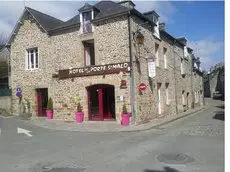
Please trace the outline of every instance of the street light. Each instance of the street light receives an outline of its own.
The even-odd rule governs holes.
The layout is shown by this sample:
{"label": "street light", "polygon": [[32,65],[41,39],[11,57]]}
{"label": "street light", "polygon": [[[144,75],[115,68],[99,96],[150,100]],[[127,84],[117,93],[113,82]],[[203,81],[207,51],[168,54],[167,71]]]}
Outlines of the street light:
{"label": "street light", "polygon": [[139,45],[143,44],[144,42],[144,35],[142,34],[140,29],[137,30],[137,31],[133,33],[134,39],[136,44],[137,43]]}

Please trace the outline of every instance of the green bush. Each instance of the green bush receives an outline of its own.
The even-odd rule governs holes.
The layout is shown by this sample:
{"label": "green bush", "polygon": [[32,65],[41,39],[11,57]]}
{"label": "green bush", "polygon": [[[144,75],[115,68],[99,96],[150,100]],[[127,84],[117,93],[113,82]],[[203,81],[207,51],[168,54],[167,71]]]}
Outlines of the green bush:
{"label": "green bush", "polygon": [[80,103],[80,101],[77,105],[77,112],[82,112],[82,107]]}
{"label": "green bush", "polygon": [[53,110],[53,103],[52,98],[49,98],[47,105],[47,109],[52,110]]}
{"label": "green bush", "polygon": [[123,104],[122,113],[123,114],[127,114],[128,113],[126,105],[127,104]]}

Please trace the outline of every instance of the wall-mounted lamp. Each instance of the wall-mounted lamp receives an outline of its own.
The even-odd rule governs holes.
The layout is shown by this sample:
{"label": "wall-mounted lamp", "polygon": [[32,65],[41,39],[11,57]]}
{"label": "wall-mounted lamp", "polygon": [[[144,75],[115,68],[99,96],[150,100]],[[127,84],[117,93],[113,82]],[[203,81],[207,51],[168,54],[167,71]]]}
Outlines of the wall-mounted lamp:
{"label": "wall-mounted lamp", "polygon": [[138,45],[145,43],[144,42],[144,35],[140,32],[138,32],[136,36],[136,41]]}
{"label": "wall-mounted lamp", "polygon": [[134,37],[135,40],[138,45],[145,43],[144,42],[144,36],[141,32],[139,28],[137,31],[133,33]]}

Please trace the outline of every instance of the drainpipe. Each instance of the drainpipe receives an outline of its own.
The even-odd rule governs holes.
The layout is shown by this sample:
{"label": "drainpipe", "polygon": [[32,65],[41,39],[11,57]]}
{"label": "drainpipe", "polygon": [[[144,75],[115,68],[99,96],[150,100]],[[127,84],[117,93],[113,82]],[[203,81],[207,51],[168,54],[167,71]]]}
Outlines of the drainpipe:
{"label": "drainpipe", "polygon": [[193,55],[192,58],[191,65],[192,63],[191,68],[191,80],[192,94],[192,107],[190,108],[194,109],[194,96],[193,83],[193,65],[194,67]]}
{"label": "drainpipe", "polygon": [[133,64],[132,49],[132,36],[131,19],[131,15],[129,11],[128,18],[128,23],[129,39],[129,47],[130,63],[130,82],[131,80],[130,85],[130,98],[131,108],[132,120],[132,124],[135,124],[136,120],[135,107],[134,100],[135,96],[134,87],[134,77],[133,66],[132,62]]}
{"label": "drainpipe", "polygon": [[175,95],[176,109],[176,116],[178,113],[178,108],[177,105],[178,107],[177,96],[177,88],[176,90],[177,85],[176,82],[177,84],[176,79],[176,64],[175,49],[175,42],[176,42],[174,39],[173,44],[173,52],[174,66],[174,74],[175,88]]}

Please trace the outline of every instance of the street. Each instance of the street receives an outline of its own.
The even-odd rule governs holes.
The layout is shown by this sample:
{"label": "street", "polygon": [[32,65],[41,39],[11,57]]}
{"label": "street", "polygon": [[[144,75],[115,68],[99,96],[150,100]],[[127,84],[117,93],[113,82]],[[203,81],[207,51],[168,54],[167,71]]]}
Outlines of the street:
{"label": "street", "polygon": [[[58,131],[41,128],[27,123],[25,121],[14,118],[0,118],[0,126],[1,130],[0,143],[0,167],[2,172],[109,172],[113,172],[117,171],[122,172],[208,172],[224,172],[224,101],[207,99],[206,103],[208,104],[206,109],[202,111],[163,126],[149,130],[136,132],[101,133],[97,133],[62,131]],[[30,131],[31,137],[23,133],[17,133],[17,128],[21,128]]]}

